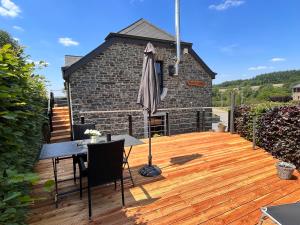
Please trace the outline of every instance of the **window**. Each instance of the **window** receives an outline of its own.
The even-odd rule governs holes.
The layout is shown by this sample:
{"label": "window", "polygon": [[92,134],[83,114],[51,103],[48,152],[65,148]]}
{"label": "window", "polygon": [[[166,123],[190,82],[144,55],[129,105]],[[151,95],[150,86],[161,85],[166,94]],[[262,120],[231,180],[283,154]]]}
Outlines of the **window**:
{"label": "window", "polygon": [[161,61],[156,61],[155,63],[155,67],[157,74],[157,75],[159,79],[160,93],[164,92],[163,91],[163,86],[164,88],[163,83],[163,62]]}

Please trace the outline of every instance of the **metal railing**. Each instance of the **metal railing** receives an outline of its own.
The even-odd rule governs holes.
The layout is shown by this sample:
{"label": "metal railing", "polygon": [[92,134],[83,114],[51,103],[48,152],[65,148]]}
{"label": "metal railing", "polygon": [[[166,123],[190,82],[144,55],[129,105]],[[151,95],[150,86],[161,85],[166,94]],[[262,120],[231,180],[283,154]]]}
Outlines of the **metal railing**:
{"label": "metal railing", "polygon": [[[152,135],[167,136],[175,134],[187,133],[191,132],[218,131],[220,123],[228,129],[229,123],[229,117],[228,108],[206,107],[192,107],[188,108],[174,108],[160,109],[156,114],[151,117],[151,131]],[[80,118],[85,116],[85,120],[89,123],[95,123],[98,130],[104,133],[121,134],[127,133],[132,136],[140,138],[144,137],[148,137],[148,129],[149,123],[148,116],[143,114],[141,110],[116,110],[112,111],[83,111],[78,119],[78,123],[80,123]]]}
{"label": "metal railing", "polygon": [[48,108],[47,113],[49,120],[49,124],[50,130],[52,133],[53,129],[52,118],[53,114],[54,100],[54,96],[53,92],[50,92],[48,102]]}

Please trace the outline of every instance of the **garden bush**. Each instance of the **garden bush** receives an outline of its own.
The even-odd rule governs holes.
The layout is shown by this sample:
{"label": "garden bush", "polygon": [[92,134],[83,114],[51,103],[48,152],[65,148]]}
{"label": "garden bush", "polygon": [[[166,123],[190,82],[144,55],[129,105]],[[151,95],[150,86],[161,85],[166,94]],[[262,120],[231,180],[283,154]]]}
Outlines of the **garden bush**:
{"label": "garden bush", "polygon": [[[269,103],[263,103],[252,105],[245,105],[237,106],[234,111],[234,115],[235,119],[234,123],[235,129],[236,132],[248,140],[252,140],[253,136],[253,118],[256,116],[257,120],[265,113],[275,107],[282,105],[284,103],[267,102]],[[259,126],[259,123],[256,124]]]}
{"label": "garden bush", "polygon": [[260,146],[269,152],[275,157],[287,162],[293,163],[299,170],[300,166],[300,106],[284,106],[282,107],[276,107],[269,111],[264,114],[259,120],[260,127],[257,133],[258,138],[260,141]]}
{"label": "garden bush", "polygon": [[288,162],[294,163],[300,169],[300,106],[297,106],[288,104],[282,105],[282,103],[267,103],[263,104],[248,106],[240,106],[235,108],[235,119],[234,123],[236,132],[247,139],[252,141],[253,129],[253,118],[257,117],[256,130],[256,144],[269,152],[275,157]]}
{"label": "garden bush", "polygon": [[0,47],[0,224],[24,224],[27,206],[33,203],[34,199],[29,194],[30,186],[36,182],[39,178],[32,171],[35,162],[39,153],[42,137],[41,130],[42,124],[46,121],[45,110],[47,102],[45,84],[44,78],[38,75],[34,75],[34,64],[27,61],[22,48],[17,49],[8,44]]}

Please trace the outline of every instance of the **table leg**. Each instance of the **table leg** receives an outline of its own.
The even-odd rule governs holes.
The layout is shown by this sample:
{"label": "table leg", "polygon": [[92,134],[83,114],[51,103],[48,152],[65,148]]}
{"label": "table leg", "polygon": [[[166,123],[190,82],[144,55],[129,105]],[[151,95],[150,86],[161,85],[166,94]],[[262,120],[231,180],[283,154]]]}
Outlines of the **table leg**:
{"label": "table leg", "polygon": [[128,160],[129,157],[132,149],[132,145],[129,150],[128,154],[127,155],[124,148],[124,160],[123,169],[125,169],[126,164],[128,169],[130,176],[130,178],[132,182],[133,186],[135,186],[132,175],[130,167]]}

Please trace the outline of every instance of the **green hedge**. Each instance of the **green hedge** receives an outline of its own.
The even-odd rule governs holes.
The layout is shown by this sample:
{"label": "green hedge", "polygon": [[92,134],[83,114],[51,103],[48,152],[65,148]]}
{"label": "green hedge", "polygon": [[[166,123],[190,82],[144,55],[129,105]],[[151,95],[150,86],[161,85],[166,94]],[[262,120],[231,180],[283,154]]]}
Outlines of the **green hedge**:
{"label": "green hedge", "polygon": [[8,44],[0,48],[0,160],[0,224],[24,224],[27,206],[33,203],[34,199],[29,196],[30,186],[37,182],[38,178],[32,171],[35,162],[41,146],[42,135],[41,130],[42,124],[46,121],[45,112],[45,108],[47,104],[45,84],[44,78],[34,74],[34,63],[27,63],[22,49],[16,49]]}
{"label": "green hedge", "polygon": [[237,106],[235,109],[234,113],[235,121],[234,120],[235,131],[243,137],[247,139],[248,140],[252,140],[253,132],[253,118],[255,117],[258,119],[265,113],[275,107],[279,107],[284,103],[269,102],[268,103],[264,103],[252,105],[245,105]]}
{"label": "green hedge", "polygon": [[252,141],[253,129],[253,116],[257,117],[256,136],[257,145],[263,148],[277,158],[295,164],[300,169],[300,106],[298,106],[288,104],[282,105],[282,103],[269,103],[267,104],[263,104],[248,106],[240,106],[235,108],[235,123],[234,123],[236,132],[247,139]]}

